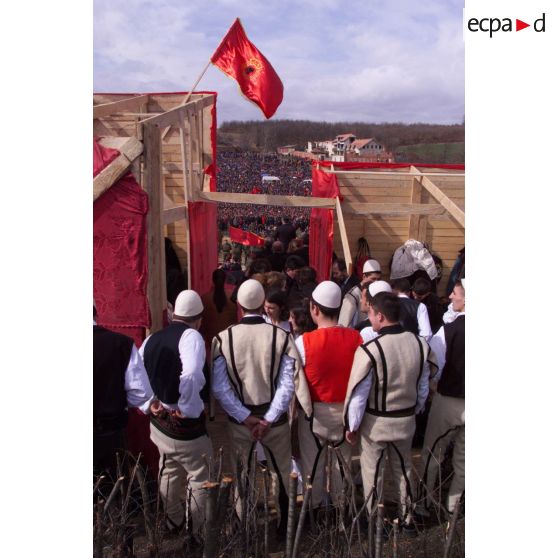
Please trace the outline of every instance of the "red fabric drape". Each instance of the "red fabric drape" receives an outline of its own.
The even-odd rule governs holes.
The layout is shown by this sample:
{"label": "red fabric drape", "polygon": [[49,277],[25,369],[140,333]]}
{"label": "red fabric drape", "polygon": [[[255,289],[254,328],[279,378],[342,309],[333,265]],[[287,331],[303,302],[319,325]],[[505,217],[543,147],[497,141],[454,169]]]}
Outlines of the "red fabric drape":
{"label": "red fabric drape", "polygon": [[189,202],[188,211],[191,235],[190,240],[191,284],[190,288],[202,295],[210,291],[212,287],[212,274],[218,265],[217,251],[218,237],[216,224],[217,220],[217,205],[206,202]]}
{"label": "red fabric drape", "polygon": [[[145,337],[145,328],[149,326],[149,313],[146,294],[147,286],[147,241],[146,218],[148,207],[148,198],[130,173],[115,184],[93,203],[93,246],[94,296],[98,313],[98,324],[131,337],[139,348]],[[149,437],[149,418],[136,409],[130,409],[127,430],[128,449],[135,454],[142,453],[145,462],[155,479],[158,471],[158,450]],[[97,174],[120,154],[117,150],[105,148],[94,139],[93,160],[93,174]]]}
{"label": "red fabric drape", "polygon": [[105,326],[149,327],[149,314],[146,294],[147,286],[147,233],[146,229],[147,197],[131,174],[121,179],[94,202],[93,248],[94,258],[94,295],[99,316],[99,323]]}
{"label": "red fabric drape", "polygon": [[[190,247],[191,283],[189,288],[195,290],[201,296],[209,292],[212,287],[212,273],[218,266],[218,242],[217,219],[217,205],[209,202],[190,202],[188,211],[190,227]],[[215,100],[211,110],[212,118],[210,132],[213,159],[213,163],[204,168],[204,173],[210,177],[210,191],[216,191],[216,106],[217,94],[215,92]]]}
{"label": "red fabric drape", "polygon": [[[310,221],[310,239],[309,250],[310,266],[316,270],[318,281],[329,280],[331,272],[331,264],[333,249],[333,210],[325,209],[313,208],[311,212]],[[341,197],[336,175],[324,172],[314,167],[312,170],[312,196],[330,198]]]}
{"label": "red fabric drape", "polygon": [[107,166],[115,159],[119,156],[120,152],[115,149],[109,148],[102,146],[94,137],[93,142],[93,177],[95,177]]}

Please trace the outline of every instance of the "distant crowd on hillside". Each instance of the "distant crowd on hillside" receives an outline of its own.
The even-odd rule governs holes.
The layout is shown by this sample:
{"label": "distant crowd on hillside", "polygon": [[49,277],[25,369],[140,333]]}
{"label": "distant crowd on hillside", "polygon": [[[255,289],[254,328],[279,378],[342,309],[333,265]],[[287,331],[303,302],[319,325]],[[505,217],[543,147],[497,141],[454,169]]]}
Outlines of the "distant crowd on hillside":
{"label": "distant crowd on hillside", "polygon": [[[217,189],[222,192],[311,196],[311,163],[307,160],[286,158],[273,154],[263,154],[252,152],[222,152],[217,155]],[[250,231],[262,236],[270,236],[275,226],[280,224],[282,217],[287,217],[304,231],[308,228],[310,208],[287,208],[279,206],[264,206],[256,204],[236,204],[220,203],[218,209],[218,224],[221,231],[225,232],[230,225]],[[279,180],[262,181],[266,175],[279,178]]]}

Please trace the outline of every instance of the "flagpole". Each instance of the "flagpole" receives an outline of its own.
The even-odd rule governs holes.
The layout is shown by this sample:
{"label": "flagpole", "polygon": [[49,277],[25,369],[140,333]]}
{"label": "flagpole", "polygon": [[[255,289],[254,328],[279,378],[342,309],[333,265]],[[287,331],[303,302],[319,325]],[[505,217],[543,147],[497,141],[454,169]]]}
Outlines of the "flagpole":
{"label": "flagpole", "polygon": [[[183,106],[186,105],[195,90],[195,89],[208,69],[211,64],[211,60],[209,60],[206,66],[201,73],[183,101],[181,103],[179,106]],[[171,127],[170,125],[165,128],[162,134],[162,140],[164,140],[167,134]]]}

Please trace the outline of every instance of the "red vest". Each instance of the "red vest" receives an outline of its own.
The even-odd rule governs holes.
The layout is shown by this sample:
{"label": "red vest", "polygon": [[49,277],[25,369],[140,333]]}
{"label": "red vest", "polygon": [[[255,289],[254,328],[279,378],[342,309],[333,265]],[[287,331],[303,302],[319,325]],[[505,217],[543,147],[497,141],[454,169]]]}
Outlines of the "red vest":
{"label": "red vest", "polygon": [[304,334],[303,339],[305,354],[305,372],[311,396],[313,402],[338,403],[344,402],[355,351],[363,341],[360,335],[355,329],[340,327],[323,328]]}

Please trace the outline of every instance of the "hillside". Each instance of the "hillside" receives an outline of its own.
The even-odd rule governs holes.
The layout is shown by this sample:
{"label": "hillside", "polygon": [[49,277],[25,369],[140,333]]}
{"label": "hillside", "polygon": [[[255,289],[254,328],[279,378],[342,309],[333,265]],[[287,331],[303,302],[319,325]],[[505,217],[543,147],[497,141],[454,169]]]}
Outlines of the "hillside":
{"label": "hillside", "polygon": [[406,146],[401,146],[394,151],[394,154],[396,162],[433,163],[444,164],[463,164],[465,161],[465,142],[449,142],[447,143],[434,143],[430,144],[424,143]]}
{"label": "hillside", "polygon": [[270,152],[281,146],[293,145],[302,150],[306,148],[308,141],[316,141],[332,139],[338,134],[352,132],[359,138],[373,137],[385,145],[388,150],[396,151],[403,146],[416,146],[422,144],[451,144],[464,142],[465,128],[464,124],[442,125],[419,123],[414,124],[392,123],[336,122],[337,123],[302,120],[272,120],[268,121],[237,121],[223,122],[218,131],[218,146],[220,150],[237,149]]}

